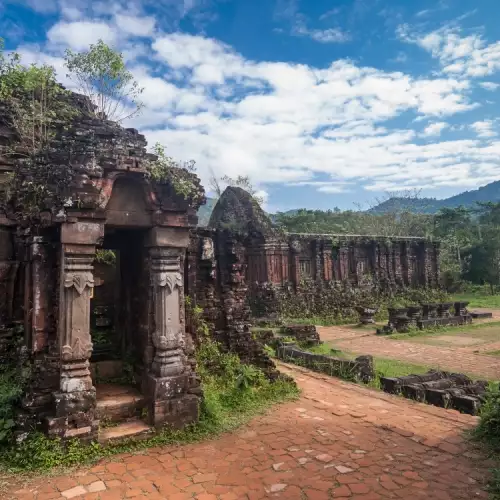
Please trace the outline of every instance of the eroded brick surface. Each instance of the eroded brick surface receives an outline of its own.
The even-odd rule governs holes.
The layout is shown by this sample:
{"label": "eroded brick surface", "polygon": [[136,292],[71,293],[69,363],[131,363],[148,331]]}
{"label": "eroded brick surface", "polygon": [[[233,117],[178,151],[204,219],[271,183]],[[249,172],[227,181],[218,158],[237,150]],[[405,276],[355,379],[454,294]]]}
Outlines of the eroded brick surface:
{"label": "eroded brick surface", "polygon": [[423,405],[309,372],[303,368],[286,366],[282,370],[294,375],[303,392],[300,400],[279,406],[232,434],[207,442],[177,447],[154,448],[142,453],[120,455],[62,477],[37,479],[22,485],[15,478],[1,494],[1,498],[46,499],[64,499],[77,492],[83,493],[73,498],[112,499],[140,498],[151,499],[167,499],[256,500],[264,498],[277,498],[303,500],[345,498],[374,499],[457,499],[486,498],[485,485],[490,464],[463,436],[463,431],[475,425],[476,418],[449,410]]}

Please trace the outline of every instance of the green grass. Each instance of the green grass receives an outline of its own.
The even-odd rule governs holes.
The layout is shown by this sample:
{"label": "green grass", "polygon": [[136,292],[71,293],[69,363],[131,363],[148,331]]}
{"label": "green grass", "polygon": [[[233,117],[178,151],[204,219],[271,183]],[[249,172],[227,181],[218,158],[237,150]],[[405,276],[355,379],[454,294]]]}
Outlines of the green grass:
{"label": "green grass", "polygon": [[353,323],[353,318],[344,318],[332,317],[314,316],[312,317],[304,318],[284,317],[282,320],[285,325],[306,325],[327,326],[344,325]]}
{"label": "green grass", "polygon": [[354,356],[350,353],[333,348],[332,346],[326,343],[325,343],[314,346],[308,347],[301,347],[302,349],[312,353],[330,356],[345,359],[354,359]]}
{"label": "green grass", "polygon": [[407,333],[403,333],[388,335],[387,338],[395,340],[408,339],[408,338],[432,336],[438,334],[460,334],[491,328],[498,328],[500,325],[500,321],[488,321],[490,322],[477,323],[460,326],[437,326],[432,328],[422,329],[412,329]]}
{"label": "green grass", "polygon": [[481,291],[470,292],[466,292],[458,294],[453,295],[452,300],[455,301],[468,301],[470,302],[468,306],[470,308],[483,308],[500,309],[500,294],[496,294],[494,295],[488,294],[486,290],[479,290]]}
{"label": "green grass", "polygon": [[392,377],[394,378],[409,375],[415,375],[427,373],[431,368],[426,365],[415,364],[384,358],[374,358],[375,379],[368,385],[377,389],[381,389],[380,378],[385,377]]}

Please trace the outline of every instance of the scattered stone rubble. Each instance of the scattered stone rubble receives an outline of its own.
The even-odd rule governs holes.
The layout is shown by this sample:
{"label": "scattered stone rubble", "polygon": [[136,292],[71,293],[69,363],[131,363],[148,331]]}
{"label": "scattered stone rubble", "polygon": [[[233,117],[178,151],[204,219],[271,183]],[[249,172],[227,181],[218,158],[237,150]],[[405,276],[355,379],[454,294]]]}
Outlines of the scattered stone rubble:
{"label": "scattered stone rubble", "polygon": [[485,398],[488,382],[483,380],[474,381],[465,375],[432,370],[422,375],[410,375],[396,378],[384,377],[380,379],[382,388],[385,392],[393,394],[400,394],[407,398],[445,408],[452,408],[466,414],[477,415]]}

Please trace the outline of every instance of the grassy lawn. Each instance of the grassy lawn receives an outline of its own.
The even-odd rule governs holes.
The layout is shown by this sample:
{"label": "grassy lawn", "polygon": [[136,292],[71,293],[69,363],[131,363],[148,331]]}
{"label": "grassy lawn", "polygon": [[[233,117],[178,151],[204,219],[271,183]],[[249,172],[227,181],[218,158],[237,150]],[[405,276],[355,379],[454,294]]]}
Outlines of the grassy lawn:
{"label": "grassy lawn", "polygon": [[469,301],[470,303],[468,307],[472,308],[476,307],[479,308],[500,309],[500,294],[496,295],[488,294],[486,290],[482,290],[475,292],[467,292],[453,295],[452,298],[453,301]]}
{"label": "grassy lawn", "polygon": [[484,342],[490,342],[500,340],[500,321],[489,321],[461,326],[436,327],[422,330],[418,329],[412,330],[407,333],[403,333],[388,335],[386,338],[394,340],[406,340],[417,341],[421,339],[424,342],[432,342],[432,338],[438,336],[452,336],[459,335],[462,337],[468,334],[476,338],[484,340]]}

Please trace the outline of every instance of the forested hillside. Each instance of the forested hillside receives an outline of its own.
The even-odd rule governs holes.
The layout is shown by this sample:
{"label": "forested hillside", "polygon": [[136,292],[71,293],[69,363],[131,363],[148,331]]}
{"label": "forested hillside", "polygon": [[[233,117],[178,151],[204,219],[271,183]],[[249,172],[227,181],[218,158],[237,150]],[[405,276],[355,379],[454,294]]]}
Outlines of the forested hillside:
{"label": "forested hillside", "polygon": [[439,200],[434,198],[402,197],[392,197],[370,209],[370,213],[381,213],[390,212],[396,210],[408,210],[417,213],[436,213],[443,208],[456,208],[460,206],[473,208],[477,202],[500,202],[500,181],[496,181],[474,190],[463,192],[449,198]]}

